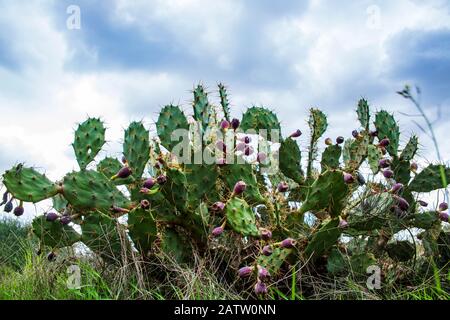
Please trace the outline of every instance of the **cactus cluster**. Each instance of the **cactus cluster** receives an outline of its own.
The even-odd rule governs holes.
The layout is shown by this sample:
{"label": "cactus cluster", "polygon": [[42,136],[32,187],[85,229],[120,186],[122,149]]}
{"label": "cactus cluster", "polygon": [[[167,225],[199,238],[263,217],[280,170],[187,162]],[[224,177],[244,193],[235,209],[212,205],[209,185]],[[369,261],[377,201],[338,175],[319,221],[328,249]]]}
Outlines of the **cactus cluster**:
{"label": "cactus cluster", "polygon": [[[361,99],[357,105],[357,117],[361,125],[351,133],[351,137],[323,138],[328,126],[326,114],[317,109],[310,109],[307,157],[303,162],[301,148],[296,140],[303,133],[299,130],[282,138],[280,123],[275,113],[267,108],[253,106],[244,113],[241,120],[232,117],[226,87],[219,84],[220,103],[216,106],[210,102],[206,90],[200,85],[195,87],[191,122],[179,106],[167,105],[160,111],[156,126],[157,137],[152,137],[142,122],[132,122],[124,133],[122,159],[107,157],[99,161],[95,160],[105,143],[105,127],[100,119],[91,118],[80,124],[75,132],[73,147],[79,170],[67,174],[58,181],[53,182],[33,168],[19,164],[4,173],[2,178],[6,191],[3,198],[4,211],[23,215],[23,202],[35,203],[52,198],[54,208],[33,220],[33,233],[50,252],[49,258],[54,259],[58,249],[82,242],[105,261],[115,263],[124,250],[135,250],[148,260],[159,250],[171,255],[180,262],[188,262],[192,257],[192,249],[204,254],[222,239],[229,237],[245,243],[252,242],[252,253],[246,257],[237,273],[241,278],[250,278],[256,294],[266,294],[271,280],[283,274],[284,266],[301,261],[316,265],[325,261],[328,272],[334,274],[354,270],[361,270],[380,259],[390,259],[406,262],[417,256],[419,252],[414,244],[396,239],[394,234],[410,228],[420,228],[426,256],[433,256],[435,260],[448,255],[436,244],[445,234],[441,221],[448,221],[447,204],[428,211],[421,195],[447,186],[450,181],[450,168],[434,163],[420,170],[414,161],[419,145],[416,135],[401,149],[399,127],[393,115],[383,110],[376,112],[373,119],[367,100]],[[351,241],[364,239],[358,250],[349,250]],[[363,176],[364,166],[372,170],[372,175]],[[348,243],[341,241],[343,234],[353,239]],[[81,233],[75,231],[74,225],[80,225]]]}

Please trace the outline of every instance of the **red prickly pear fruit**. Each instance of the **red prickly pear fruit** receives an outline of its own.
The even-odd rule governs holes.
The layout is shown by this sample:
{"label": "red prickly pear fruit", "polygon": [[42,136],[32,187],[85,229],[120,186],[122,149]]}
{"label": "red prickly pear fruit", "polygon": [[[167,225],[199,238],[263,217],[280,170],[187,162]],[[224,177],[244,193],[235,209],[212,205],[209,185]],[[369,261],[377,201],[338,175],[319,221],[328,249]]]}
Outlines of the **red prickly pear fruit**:
{"label": "red prickly pear fruit", "polygon": [[359,136],[359,132],[357,130],[353,130],[352,132],[352,136],[355,138],[358,138]]}
{"label": "red prickly pear fruit", "polygon": [[344,143],[345,139],[344,137],[340,136],[336,138],[336,143],[339,145],[343,143]]}
{"label": "red prickly pear fruit", "polygon": [[258,275],[259,280],[264,280],[270,277],[270,274],[267,269],[263,267],[259,267],[258,274]]}
{"label": "red prickly pear fruit", "polygon": [[302,134],[302,133],[298,128],[296,131],[292,133],[289,137],[292,138],[297,138],[301,136]]}
{"label": "red prickly pear fruit", "polygon": [[247,156],[251,155],[252,153],[253,155],[254,150],[252,146],[246,146],[244,150],[244,154]]}
{"label": "red prickly pear fruit", "polygon": [[231,127],[235,130],[239,127],[240,123],[240,121],[238,119],[234,118],[233,118],[231,122]]}
{"label": "red prickly pear fruit", "polygon": [[63,225],[68,225],[72,220],[70,216],[62,216],[60,219],[60,223]]}
{"label": "red prickly pear fruit", "polygon": [[331,146],[333,143],[331,138],[326,138],[325,140],[325,144],[329,146]]}
{"label": "red prickly pear fruit", "polygon": [[285,182],[280,182],[277,188],[278,192],[279,192],[283,193],[288,191],[289,189],[289,185]]}
{"label": "red prickly pear fruit", "polygon": [[418,164],[414,162],[410,164],[410,171],[411,171],[415,173],[418,169]]}
{"label": "red prickly pear fruit", "polygon": [[12,198],[10,201],[5,204],[4,208],[4,212],[10,213],[13,209],[13,205]]}
{"label": "red prickly pear fruit", "polygon": [[260,233],[261,239],[265,240],[266,241],[270,240],[272,237],[272,232],[270,230],[263,228],[261,230],[260,228]]}
{"label": "red prickly pear fruit", "polygon": [[56,258],[56,254],[54,252],[50,252],[47,256],[47,260],[51,262],[55,260]]}
{"label": "red prickly pear fruit", "polygon": [[428,203],[422,200],[419,200],[418,202],[420,206],[424,207],[428,207]]}
{"label": "red prickly pear fruit", "polygon": [[449,222],[449,217],[448,213],[442,212],[440,212],[439,217],[441,221],[445,222]]}
{"label": "red prickly pear fruit", "polygon": [[448,204],[444,202],[440,204],[439,203],[438,210],[439,211],[441,212],[447,210],[448,208]]}
{"label": "red prickly pear fruit", "polygon": [[236,147],[237,152],[238,151],[242,151],[243,153],[246,147],[246,144],[241,142],[242,143],[238,143]]}
{"label": "red prickly pear fruit", "polygon": [[217,237],[221,235],[224,231],[224,228],[220,226],[221,227],[217,227],[213,229],[212,233],[213,237]]}
{"label": "red prickly pear fruit", "polygon": [[253,272],[254,268],[252,267],[244,266],[246,267],[243,267],[238,270],[238,274],[240,278],[246,278],[250,276]]}
{"label": "red prickly pear fruit", "polygon": [[338,227],[342,229],[344,229],[348,228],[348,222],[346,220],[342,219],[343,220],[340,220]]}
{"label": "red prickly pear fruit", "polygon": [[394,175],[393,171],[392,171],[388,169],[387,169],[383,171],[383,176],[387,179],[389,179],[393,177]]}
{"label": "red prickly pear fruit", "polygon": [[15,208],[13,212],[15,216],[19,217],[23,215],[24,213],[24,208],[21,206],[19,206]]}
{"label": "red prickly pear fruit", "polygon": [[226,130],[226,129],[230,128],[231,124],[226,120],[223,120],[220,125],[222,129]]}
{"label": "red prickly pear fruit", "polygon": [[379,167],[385,169],[389,167],[390,165],[390,160],[388,159],[381,159],[379,162]]}
{"label": "red prickly pear fruit", "polygon": [[215,202],[211,207],[212,210],[217,212],[222,211],[224,210],[225,206],[226,205],[222,202],[218,201],[219,202]]}
{"label": "red prickly pear fruit", "polygon": [[50,212],[45,215],[47,221],[52,222],[58,219],[59,215],[54,212]]}
{"label": "red prickly pear fruit", "polygon": [[233,192],[236,195],[242,194],[246,189],[247,186],[245,182],[243,181],[239,181],[235,184]]}
{"label": "red prickly pear fruit", "polygon": [[128,167],[122,167],[117,174],[112,177],[111,176],[111,180],[114,180],[118,178],[123,179],[127,178],[132,174],[132,170]]}
{"label": "red prickly pear fruit", "polygon": [[262,251],[263,255],[268,256],[272,255],[273,251],[272,247],[269,245],[265,245],[267,246],[264,246]]}
{"label": "red prickly pear fruit", "polygon": [[388,145],[389,147],[390,141],[388,138],[386,138],[382,139],[379,143],[379,146],[386,148]]}
{"label": "red prickly pear fruit", "polygon": [[263,152],[259,152],[257,155],[257,160],[259,163],[263,163],[263,164],[265,163],[267,159],[267,155]]}
{"label": "red prickly pear fruit", "polygon": [[220,140],[216,142],[216,148],[221,151],[226,152],[227,148],[224,142]]}
{"label": "red prickly pear fruit", "polygon": [[162,174],[163,175],[158,176],[157,179],[157,183],[160,185],[162,185],[166,183],[167,182],[167,178],[166,176]]}
{"label": "red prickly pear fruit", "polygon": [[293,248],[296,244],[297,243],[294,239],[290,238],[288,238],[284,240],[280,243],[280,248]]}
{"label": "red prickly pear fruit", "polygon": [[395,200],[398,206],[402,211],[406,211],[408,210],[410,205],[409,204],[405,199],[399,196],[395,195],[393,197]]}
{"label": "red prickly pear fruit", "polygon": [[347,173],[344,173],[344,180],[346,184],[350,184],[354,183],[354,178],[351,174]]}
{"label": "red prickly pear fruit", "polygon": [[156,183],[155,179],[151,178],[149,178],[145,180],[143,184],[143,188],[150,189],[156,184]]}
{"label": "red prickly pear fruit", "polygon": [[262,281],[258,280],[255,286],[254,290],[256,295],[263,295],[267,294],[268,290],[267,287]]}
{"label": "red prickly pear fruit", "polygon": [[146,210],[150,208],[150,203],[147,199],[143,199],[142,201],[141,199],[140,205],[142,209]]}
{"label": "red prickly pear fruit", "polygon": [[403,184],[399,183],[395,183],[392,187],[391,192],[394,193],[398,193],[403,190],[404,186]]}

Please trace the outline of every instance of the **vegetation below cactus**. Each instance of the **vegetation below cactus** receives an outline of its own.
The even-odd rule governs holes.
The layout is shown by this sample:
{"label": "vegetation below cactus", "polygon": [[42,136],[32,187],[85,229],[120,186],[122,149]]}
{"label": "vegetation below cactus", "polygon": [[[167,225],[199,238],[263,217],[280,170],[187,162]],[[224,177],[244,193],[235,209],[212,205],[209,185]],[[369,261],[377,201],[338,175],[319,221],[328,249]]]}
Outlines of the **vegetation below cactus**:
{"label": "vegetation below cactus", "polygon": [[[95,282],[93,292],[71,292],[84,298],[181,298],[179,289],[190,298],[201,292],[196,286],[210,285],[213,295],[199,298],[282,298],[384,298],[420,288],[424,280],[433,279],[433,292],[439,297],[447,296],[450,258],[447,205],[443,203],[436,208],[425,208],[421,199],[424,193],[446,188],[450,179],[450,169],[442,164],[431,164],[420,171],[414,160],[419,148],[418,138],[412,135],[403,147],[399,126],[393,115],[384,110],[371,114],[367,100],[357,102],[356,118],[360,122],[349,138],[323,139],[328,126],[327,115],[318,109],[310,109],[309,125],[310,133],[304,160],[302,149],[295,139],[302,135],[301,129],[286,137],[281,136],[279,120],[274,112],[264,107],[250,107],[240,120],[232,118],[226,87],[219,85],[220,105],[213,105],[202,85],[194,89],[192,122],[178,106],[169,105],[161,109],[156,126],[157,137],[150,137],[150,130],[140,122],[134,122],[124,131],[123,158],[95,159],[105,143],[105,127],[100,119],[89,118],[78,126],[72,146],[80,169],[69,173],[56,182],[50,180],[36,169],[19,164],[4,173],[1,180],[6,188],[2,201],[5,212],[22,216],[24,202],[34,203],[51,199],[54,209],[34,218],[31,232],[40,244],[30,247],[24,260],[3,269],[2,286],[13,286],[25,276],[50,290],[63,290],[61,269],[76,261],[88,276],[84,283]],[[366,289],[367,269],[376,266],[381,272],[382,288]],[[41,267],[50,272],[48,278],[33,278]]]}

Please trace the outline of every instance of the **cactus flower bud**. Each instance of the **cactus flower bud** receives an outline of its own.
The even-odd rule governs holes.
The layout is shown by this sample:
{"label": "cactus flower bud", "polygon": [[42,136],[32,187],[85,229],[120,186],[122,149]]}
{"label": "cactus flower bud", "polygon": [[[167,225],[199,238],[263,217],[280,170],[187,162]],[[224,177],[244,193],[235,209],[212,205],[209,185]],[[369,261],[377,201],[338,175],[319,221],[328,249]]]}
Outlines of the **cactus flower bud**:
{"label": "cactus flower bud", "polygon": [[263,240],[267,241],[271,239],[272,237],[272,232],[270,230],[263,228],[261,229],[260,230],[260,235]]}
{"label": "cactus flower bud", "polygon": [[265,245],[267,246],[264,246],[262,251],[263,255],[268,256],[270,256],[273,252],[273,250],[271,246],[269,245]]}
{"label": "cactus flower bud", "polygon": [[338,227],[342,229],[346,229],[348,226],[348,222],[346,220],[342,219],[343,220],[340,220]]}
{"label": "cactus flower bud", "polygon": [[218,237],[219,236],[224,232],[224,228],[221,226],[214,228],[212,232],[212,236],[214,237]]}
{"label": "cactus flower bud", "polygon": [[302,133],[298,128],[296,131],[292,133],[289,137],[292,138],[296,138],[301,136],[302,134]]}
{"label": "cactus flower bud", "polygon": [[448,208],[448,204],[444,202],[440,204],[439,203],[438,210],[439,211],[441,212],[447,210]]}
{"label": "cactus flower bud", "polygon": [[410,171],[412,171],[413,173],[417,173],[416,172],[418,169],[418,164],[414,162],[412,163],[411,163],[410,167]]}
{"label": "cactus flower bud", "polygon": [[62,216],[60,219],[60,223],[63,225],[68,225],[72,220],[70,216]]}
{"label": "cactus flower bud", "polygon": [[344,137],[340,136],[336,138],[336,143],[339,145],[343,143],[344,143],[345,139]]}
{"label": "cactus flower bud", "polygon": [[393,195],[393,197],[396,202],[398,206],[402,211],[406,211],[408,210],[410,205],[409,204],[405,199],[396,195]]}
{"label": "cactus flower bud", "polygon": [[381,159],[379,162],[379,167],[385,169],[389,167],[390,165],[390,160],[388,159]]}
{"label": "cactus flower bud", "polygon": [[235,130],[239,127],[240,123],[240,121],[238,119],[234,118],[233,118],[231,122],[231,127]]}
{"label": "cactus flower bud", "polygon": [[156,183],[155,179],[151,178],[149,178],[145,180],[143,184],[143,188],[150,189],[156,184]]}
{"label": "cactus flower bud", "polygon": [[235,195],[237,195],[241,194],[245,191],[247,186],[245,182],[243,181],[238,181],[235,185],[233,191]]}
{"label": "cactus flower bud", "polygon": [[10,201],[5,204],[4,208],[4,212],[10,213],[13,209],[13,205],[12,198]]}
{"label": "cactus flower bud", "polygon": [[284,240],[280,243],[280,248],[293,248],[296,244],[297,243],[294,239],[290,238],[288,238]]}
{"label": "cactus flower bud", "polygon": [[219,211],[223,211],[225,207],[225,204],[223,202],[217,201],[219,202],[215,202],[211,207],[212,210],[217,212]]}
{"label": "cactus flower bud", "polygon": [[141,199],[140,205],[142,209],[146,210],[150,208],[150,203],[147,199],[143,199],[142,201]]}
{"label": "cactus flower bud", "polygon": [[278,192],[279,192],[283,193],[288,191],[289,189],[289,185],[285,182],[284,181],[279,183],[277,188]]}
{"label": "cactus flower bud", "polygon": [[166,183],[167,181],[167,177],[165,175],[161,174],[161,175],[157,177],[157,183],[160,185],[162,185]]}
{"label": "cactus flower bud", "polygon": [[354,178],[351,174],[347,173],[344,173],[344,179],[345,183],[350,184],[354,183]]}
{"label": "cactus flower bud", "polygon": [[111,176],[111,180],[114,180],[118,178],[123,179],[127,178],[132,174],[132,170],[128,167],[122,167],[117,174],[112,177]]}
{"label": "cactus flower bud", "polygon": [[257,155],[257,160],[259,163],[263,163],[263,164],[265,163],[267,159],[267,155],[263,152],[259,152]]}
{"label": "cactus flower bud", "polygon": [[419,200],[418,202],[420,206],[424,207],[428,207],[428,203],[422,200]]}
{"label": "cactus flower bud", "polygon": [[399,183],[395,183],[392,187],[391,192],[394,193],[398,193],[403,190],[404,186],[403,184]]}
{"label": "cactus flower bud", "polygon": [[50,212],[45,215],[47,221],[52,222],[58,219],[58,214],[54,212]]}
{"label": "cactus flower bud", "polygon": [[388,138],[384,138],[386,139],[382,139],[379,143],[380,146],[386,148],[388,145],[389,147],[390,141]]}
{"label": "cactus flower bud", "polygon": [[264,280],[270,277],[270,274],[267,269],[263,267],[259,267],[258,273],[258,277],[260,280]]}
{"label": "cactus flower bud", "polygon": [[24,214],[24,210],[23,206],[19,206],[15,208],[13,212],[15,216],[19,217],[23,215]]}
{"label": "cactus flower bud", "polygon": [[439,216],[440,220],[445,222],[449,222],[449,217],[448,213],[442,212],[440,212]]}
{"label": "cactus flower bud", "polygon": [[393,171],[392,171],[388,169],[387,169],[383,171],[383,176],[387,179],[389,179],[393,177],[394,175]]}
{"label": "cactus flower bud", "polygon": [[268,290],[267,287],[262,281],[258,280],[255,286],[254,290],[256,295],[263,295],[267,294]]}
{"label": "cactus flower bud", "polygon": [[227,120],[223,120],[220,125],[223,130],[225,130],[231,127],[229,126],[231,125]]}
{"label": "cactus flower bud", "polygon": [[238,272],[240,278],[246,278],[250,276],[253,273],[254,267],[250,267],[246,266],[239,269]]}
{"label": "cactus flower bud", "polygon": [[326,138],[325,140],[325,144],[329,146],[331,146],[333,143],[331,138]]}

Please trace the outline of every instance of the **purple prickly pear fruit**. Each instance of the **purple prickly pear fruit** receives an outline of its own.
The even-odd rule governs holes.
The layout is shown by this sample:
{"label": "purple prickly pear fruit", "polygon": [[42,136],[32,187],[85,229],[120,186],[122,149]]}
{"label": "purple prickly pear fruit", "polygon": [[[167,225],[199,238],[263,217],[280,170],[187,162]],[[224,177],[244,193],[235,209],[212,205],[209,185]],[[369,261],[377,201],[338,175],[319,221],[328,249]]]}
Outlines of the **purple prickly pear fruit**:
{"label": "purple prickly pear fruit", "polygon": [[114,180],[118,178],[123,179],[127,178],[132,174],[132,170],[128,167],[122,167],[117,174],[112,177],[111,176],[111,180]]}
{"label": "purple prickly pear fruit", "polygon": [[70,216],[62,216],[60,219],[60,223],[63,225],[68,225],[72,220]]}
{"label": "purple prickly pear fruit", "polygon": [[23,215],[24,213],[24,208],[21,206],[19,206],[15,208],[13,212],[15,216],[19,217]]}
{"label": "purple prickly pear fruit", "polygon": [[428,207],[428,203],[422,200],[419,200],[418,202],[420,206],[424,207]]}
{"label": "purple prickly pear fruit", "polygon": [[2,201],[0,204],[0,206],[1,206],[7,203],[8,199],[8,191],[7,191],[3,194]]}
{"label": "purple prickly pear fruit", "polygon": [[344,179],[345,183],[350,184],[354,183],[354,178],[351,174],[347,173],[344,173]]}
{"label": "purple prickly pear fruit", "polygon": [[289,185],[285,182],[280,182],[277,188],[278,192],[282,192],[283,193],[288,191],[289,189]]}
{"label": "purple prickly pear fruit", "polygon": [[298,128],[296,131],[292,133],[289,137],[292,138],[297,138],[301,136],[302,134],[302,133]]}
{"label": "purple prickly pear fruit", "polygon": [[236,147],[237,152],[238,151],[242,151],[243,153],[246,147],[246,144],[241,142],[242,143],[238,143]]}
{"label": "purple prickly pear fruit", "polygon": [[379,143],[379,146],[386,148],[388,145],[389,147],[390,141],[388,138],[386,138],[382,139]]}
{"label": "purple prickly pear fruit", "polygon": [[214,211],[218,212],[219,211],[223,211],[225,207],[225,204],[223,202],[217,201],[219,202],[215,202],[212,206],[211,209]]}
{"label": "purple prickly pear fruit", "polygon": [[439,211],[441,212],[447,210],[448,208],[448,204],[444,202],[440,204],[439,203],[438,210]]}
{"label": "purple prickly pear fruit", "polygon": [[4,212],[10,213],[13,209],[13,205],[12,198],[10,201],[5,204],[4,208]]}
{"label": "purple prickly pear fruit", "polygon": [[336,143],[339,145],[343,143],[344,143],[345,139],[344,137],[340,136],[336,138]]}
{"label": "purple prickly pear fruit", "polygon": [[161,174],[161,175],[157,177],[157,183],[160,185],[162,185],[166,183],[167,181],[167,177],[165,175]]}
{"label": "purple prickly pear fruit", "polygon": [[383,171],[383,176],[387,179],[389,179],[393,177],[394,175],[393,171],[392,171],[388,169],[387,169]]}
{"label": "purple prickly pear fruit", "polygon": [[246,278],[250,276],[253,273],[254,267],[250,267],[247,266],[243,267],[238,270],[238,274],[240,278]]}
{"label": "purple prickly pear fruit", "polygon": [[296,244],[297,243],[294,239],[290,238],[288,238],[284,240],[280,243],[280,248],[293,248]]}
{"label": "purple prickly pear fruit", "polygon": [[267,294],[268,290],[267,287],[262,281],[258,280],[255,286],[254,290],[256,295],[263,295]]}
{"label": "purple prickly pear fruit", "polygon": [[245,143],[246,144],[252,143],[251,142],[251,137],[247,136],[245,136],[241,141]]}
{"label": "purple prickly pear fruit", "polygon": [[57,255],[53,252],[50,252],[47,256],[48,261],[50,261],[50,262],[55,260],[56,256]]}
{"label": "purple prickly pear fruit", "polygon": [[226,130],[226,129],[230,128],[231,124],[226,120],[223,120],[220,125],[222,129]]}
{"label": "purple prickly pear fruit", "polygon": [[222,141],[220,140],[216,142],[216,148],[221,151],[226,152],[227,149],[225,143]]}
{"label": "purple prickly pear fruit", "polygon": [[242,194],[246,189],[247,186],[245,182],[243,181],[239,181],[235,184],[233,192],[236,195]]}
{"label": "purple prickly pear fruit", "polygon": [[392,187],[391,192],[394,193],[398,193],[403,190],[404,186],[403,184],[399,183],[395,183]]}
{"label": "purple prickly pear fruit", "polygon": [[143,184],[143,188],[150,189],[156,184],[156,183],[155,179],[151,178],[149,178],[145,180]]}
{"label": "purple prickly pear fruit", "polygon": [[325,144],[329,146],[331,146],[333,143],[331,138],[326,138],[325,140]]}
{"label": "purple prickly pear fruit", "polygon": [[240,123],[240,121],[238,119],[234,118],[233,118],[231,122],[231,127],[235,130],[239,127]]}
{"label": "purple prickly pear fruit", "polygon": [[440,212],[439,216],[440,220],[445,222],[449,222],[449,217],[448,213],[442,212]]}
{"label": "purple prickly pear fruit", "polygon": [[270,274],[267,269],[263,267],[259,267],[258,273],[258,277],[260,280],[264,280],[270,277]]}
{"label": "purple prickly pear fruit", "polygon": [[388,159],[381,159],[379,162],[379,167],[385,169],[389,167],[390,165],[390,160]]}
{"label": "purple prickly pear fruit", "polygon": [[221,235],[224,231],[224,229],[221,225],[220,227],[217,227],[213,229],[212,234],[213,237],[217,237]]}
{"label": "purple prickly pear fruit", "polygon": [[263,255],[268,256],[270,256],[273,252],[273,250],[271,246],[269,245],[265,245],[267,246],[264,246],[262,251]]}
{"label": "purple prickly pear fruit", "polygon": [[342,229],[346,229],[348,226],[348,222],[346,220],[342,219],[343,220],[340,220],[338,227]]}
{"label": "purple prickly pear fruit", "polygon": [[399,196],[395,195],[393,195],[393,197],[395,200],[398,206],[402,211],[406,211],[408,210],[410,205],[409,204],[405,199]]}
{"label": "purple prickly pear fruit", "polygon": [[265,240],[266,241],[270,240],[272,237],[272,232],[270,230],[263,228],[261,230],[260,228],[260,233],[261,239]]}
{"label": "purple prickly pear fruit", "polygon": [[46,220],[50,222],[52,222],[58,219],[58,214],[54,212],[50,212],[45,215],[46,216]]}
{"label": "purple prickly pear fruit", "polygon": [[414,172],[415,173],[418,169],[418,164],[414,162],[412,163],[411,163],[410,167],[410,171]]}
{"label": "purple prickly pear fruit", "polygon": [[257,155],[257,161],[260,163],[265,163],[267,159],[267,155],[263,152],[259,152]]}
{"label": "purple prickly pear fruit", "polygon": [[140,205],[142,209],[146,210],[150,208],[150,203],[147,199],[143,199],[142,201],[141,199]]}
{"label": "purple prickly pear fruit", "polygon": [[247,156],[251,155],[252,153],[253,155],[254,150],[252,146],[246,146],[244,150],[244,154]]}
{"label": "purple prickly pear fruit", "polygon": [[371,131],[370,134],[371,137],[377,137],[378,135],[378,131],[374,130],[376,131]]}
{"label": "purple prickly pear fruit", "polygon": [[358,138],[359,136],[359,132],[357,130],[353,130],[352,132],[352,136],[355,138]]}

